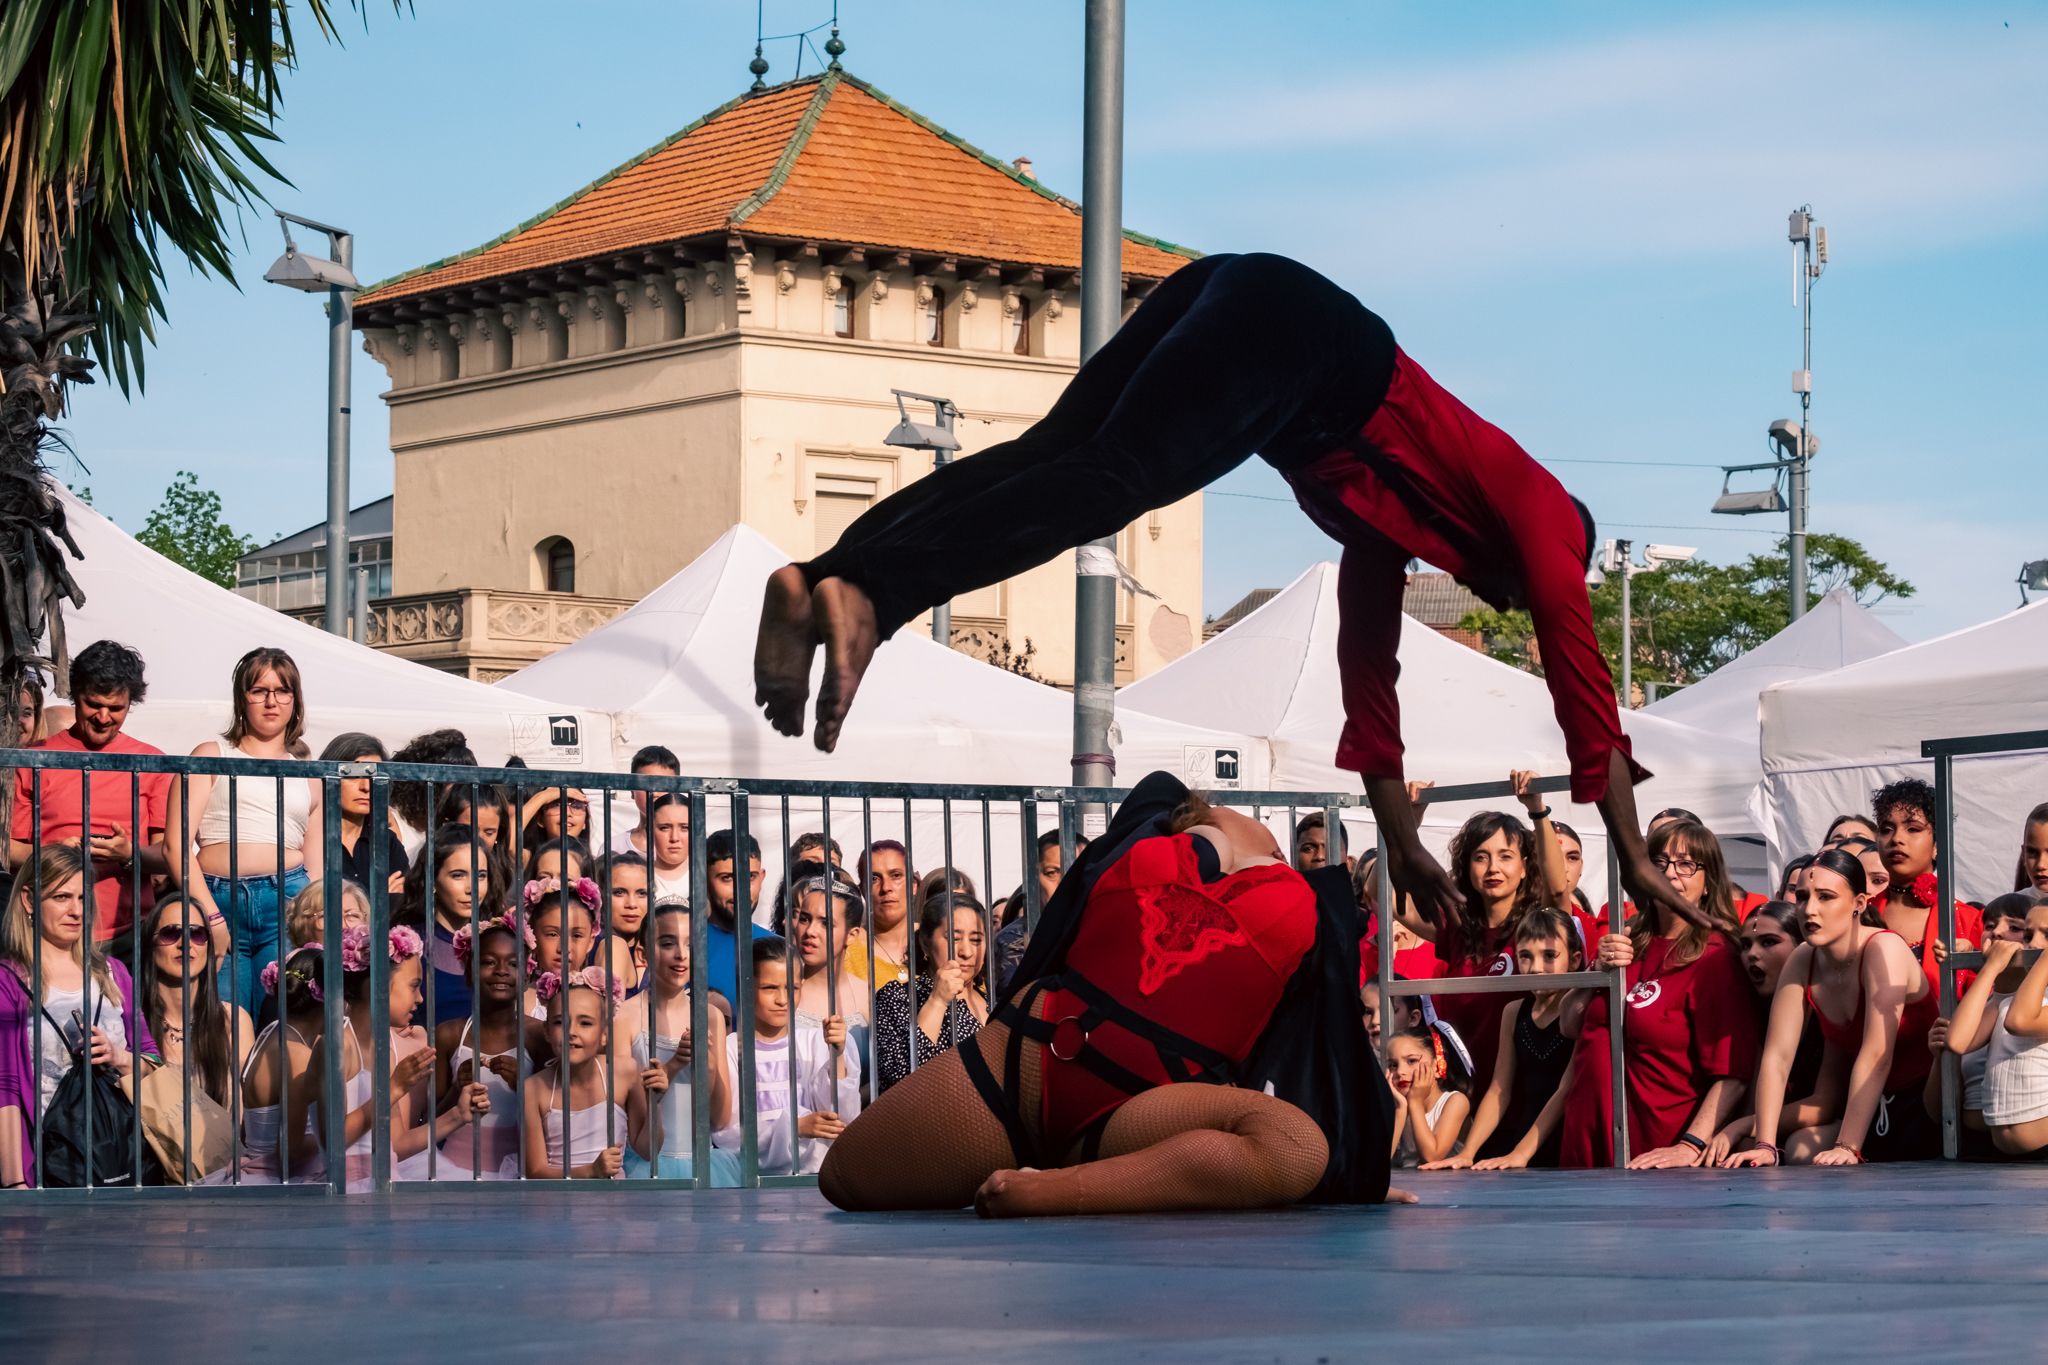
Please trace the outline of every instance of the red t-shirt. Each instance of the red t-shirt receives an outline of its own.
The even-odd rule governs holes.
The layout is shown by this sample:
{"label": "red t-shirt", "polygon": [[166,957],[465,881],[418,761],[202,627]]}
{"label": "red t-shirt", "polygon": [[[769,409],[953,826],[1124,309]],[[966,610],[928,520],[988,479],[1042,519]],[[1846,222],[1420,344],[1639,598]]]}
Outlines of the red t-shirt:
{"label": "red t-shirt", "polygon": [[[1573,800],[1590,804],[1605,795],[1611,753],[1629,754],[1611,677],[1596,641],[1585,577],[1588,548],[1581,520],[1562,484],[1505,433],[1470,410],[1399,351],[1385,398],[1348,445],[1284,473],[1308,516],[1340,543],[1338,652],[1346,721],[1334,762],[1371,778],[1404,776],[1396,683],[1407,560],[1418,557],[1447,570],[1497,608],[1518,602],[1529,610],[1570,764]],[[1635,782],[1649,774],[1629,760]]]}
{"label": "red t-shirt", "polygon": [[[139,775],[141,831],[131,828],[135,820],[135,783],[128,773],[96,772],[91,775],[91,834],[105,835],[125,829],[138,852],[163,831],[172,777],[168,774]],[[133,902],[133,872],[128,866],[102,862],[96,866],[94,937],[104,942],[128,931],[138,910],[146,916],[155,903],[149,877],[142,877],[140,904]],[[79,772],[47,769],[40,772],[41,812],[40,840],[47,845],[81,837],[82,789]],[[10,835],[15,842],[30,843],[34,833],[32,794],[36,770],[17,769]],[[69,729],[31,745],[31,749],[75,753],[89,752]],[[162,750],[122,733],[99,753],[160,755]]]}
{"label": "red t-shirt", "polygon": [[[1628,1016],[1623,1034],[1628,1078],[1629,1149],[1637,1155],[1675,1143],[1711,1084],[1722,1077],[1753,1081],[1758,1062],[1758,1030],[1754,993],[1735,946],[1718,936],[1690,964],[1667,970],[1665,964],[1675,941],[1655,938],[1626,972]],[[1612,1165],[1612,1085],[1607,992],[1602,991],[1589,1003],[1574,1057],[1573,1081],[1564,1112],[1559,1165],[1566,1167],[1598,1167]]]}

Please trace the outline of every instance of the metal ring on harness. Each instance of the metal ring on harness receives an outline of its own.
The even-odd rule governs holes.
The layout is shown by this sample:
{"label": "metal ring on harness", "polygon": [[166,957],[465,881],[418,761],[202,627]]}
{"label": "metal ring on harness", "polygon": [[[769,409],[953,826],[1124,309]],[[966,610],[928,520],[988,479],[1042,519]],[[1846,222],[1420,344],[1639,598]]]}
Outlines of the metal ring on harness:
{"label": "metal ring on harness", "polygon": [[[1079,1058],[1087,1045],[1091,1031],[1084,1025],[1080,1014],[1073,1014],[1054,1022],[1046,1044],[1051,1053],[1057,1060],[1070,1063]],[[1073,1039],[1070,1045],[1063,1047],[1063,1039]]]}

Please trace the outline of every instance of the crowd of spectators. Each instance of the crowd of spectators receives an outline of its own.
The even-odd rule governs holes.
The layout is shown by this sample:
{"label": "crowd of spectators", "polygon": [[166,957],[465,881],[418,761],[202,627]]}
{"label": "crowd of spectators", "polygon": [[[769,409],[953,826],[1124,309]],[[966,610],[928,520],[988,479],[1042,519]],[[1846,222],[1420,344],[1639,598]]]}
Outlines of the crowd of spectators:
{"label": "crowd of spectators", "polygon": [[[18,769],[7,791],[10,881],[0,927],[0,1187],[36,1183],[38,1138],[72,1140],[73,1074],[117,1076],[132,1097],[173,1077],[195,1097],[190,1110],[137,1101],[163,1174],[255,1183],[368,1180],[375,1125],[383,1122],[398,1179],[694,1176],[735,1184],[749,1149],[763,1172],[811,1172],[863,1104],[978,1032],[1065,866],[1058,832],[1039,837],[1025,885],[990,896],[959,868],[915,868],[905,843],[883,838],[848,852],[823,832],[799,833],[768,862],[754,838],[728,828],[702,832],[703,903],[691,896],[692,803],[675,793],[632,792],[634,819],[611,820],[609,792],[464,780],[479,760],[460,731],[437,730],[390,750],[376,735],[338,735],[322,759],[445,765],[447,781],[393,783],[388,821],[377,823],[367,777],[323,784],[302,778]],[[2048,960],[2020,956],[2048,944],[2048,804],[2023,821],[2013,893],[1957,911],[1956,949],[1985,951],[1982,971],[1959,973],[1953,1015],[1940,1012],[1933,791],[1911,779],[1890,784],[1787,866],[1771,896],[1732,884],[1717,835],[1685,810],[1658,812],[1648,848],[1695,918],[1594,906],[1580,885],[1586,846],[1516,772],[1517,808],[1472,816],[1449,843],[1461,910],[1440,923],[1382,904],[1376,865],[1312,812],[1291,830],[1298,868],[1348,867],[1359,918],[1362,1016],[1397,1099],[1395,1158],[1432,1169],[1598,1166],[1613,1160],[1609,992],[1539,988],[1536,978],[1596,968],[1623,972],[1626,1123],[1636,1167],[1845,1164],[1938,1156],[1941,1056],[1959,1058],[1964,1156],[2008,1160],[2048,1149]],[[158,754],[128,729],[147,692],[142,658],[105,640],[76,655],[68,709],[26,694],[19,742],[54,753]],[[192,751],[207,760],[307,758],[305,684],[288,654],[259,648],[236,665],[229,730]],[[1526,993],[1390,993],[1378,977],[1383,931],[1398,980],[1525,975]],[[328,943],[323,855],[339,850],[341,940]],[[634,775],[680,776],[676,755],[653,745],[633,757]],[[367,992],[381,961],[391,1036],[375,1039]],[[343,1100],[337,1158],[319,1107],[331,1073]],[[384,1042],[391,1109],[379,1115],[370,1081]],[[342,1028],[329,1038],[329,972],[340,982]],[[741,1072],[752,1069],[755,1113],[740,1114]],[[370,941],[379,896],[389,932]]]}

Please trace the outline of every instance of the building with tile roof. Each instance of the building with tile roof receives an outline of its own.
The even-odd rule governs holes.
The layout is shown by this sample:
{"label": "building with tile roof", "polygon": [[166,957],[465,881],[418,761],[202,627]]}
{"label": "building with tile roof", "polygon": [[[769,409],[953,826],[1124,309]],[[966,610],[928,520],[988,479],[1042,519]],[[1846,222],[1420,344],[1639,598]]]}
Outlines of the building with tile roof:
{"label": "building with tile roof", "polygon": [[[837,67],[733,100],[497,239],[368,287],[355,302],[366,350],[388,371],[394,462],[393,591],[412,598],[477,589],[574,592],[613,600],[643,596],[740,521],[802,558],[826,546],[870,503],[931,470],[930,456],[881,444],[897,415],[891,388],[941,395],[958,405],[964,456],[1018,434],[1050,407],[1078,365],[1081,208]],[[1127,680],[1187,651],[1199,639],[1203,503],[1197,494],[1125,530],[1121,557],[1162,602],[1125,595],[1119,627],[1119,674]],[[1037,671],[1060,683],[1071,678],[1072,563],[1066,557],[954,603],[955,644],[979,653],[1032,640]],[[1125,312],[1196,252],[1128,231],[1122,256]]]}

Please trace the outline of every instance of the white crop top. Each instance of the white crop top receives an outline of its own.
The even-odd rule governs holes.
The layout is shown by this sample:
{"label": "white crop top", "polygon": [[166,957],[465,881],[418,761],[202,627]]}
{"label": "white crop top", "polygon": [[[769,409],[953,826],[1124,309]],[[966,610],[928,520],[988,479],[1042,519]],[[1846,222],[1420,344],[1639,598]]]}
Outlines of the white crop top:
{"label": "white crop top", "polygon": [[[311,794],[307,779],[252,776],[235,778],[235,835],[242,844],[271,844],[277,837],[277,793],[282,787],[284,798],[284,846],[287,851],[301,851],[310,814]],[[230,842],[229,777],[220,775],[216,776],[198,824],[196,841],[200,848]],[[221,757],[234,757],[239,752],[218,740],[215,745]]]}

